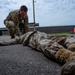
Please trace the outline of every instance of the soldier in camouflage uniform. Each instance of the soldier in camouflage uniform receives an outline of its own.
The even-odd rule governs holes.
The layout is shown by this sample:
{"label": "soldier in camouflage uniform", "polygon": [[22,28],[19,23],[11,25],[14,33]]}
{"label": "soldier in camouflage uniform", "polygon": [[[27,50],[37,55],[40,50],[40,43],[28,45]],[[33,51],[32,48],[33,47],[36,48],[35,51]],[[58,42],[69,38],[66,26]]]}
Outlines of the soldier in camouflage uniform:
{"label": "soldier in camouflage uniform", "polygon": [[49,36],[48,34],[42,32],[36,31],[34,32],[28,32],[20,37],[16,38],[6,42],[0,42],[0,44],[1,46],[6,45],[19,44],[20,43],[24,45],[25,47],[27,45],[33,48],[34,49],[35,49],[41,52],[48,57],[48,58],[53,59],[60,63],[61,64],[66,64],[62,67],[61,74],[62,75],[72,75],[70,74],[75,75],[75,71],[74,73],[75,67],[75,60],[74,62],[75,58],[75,52],[73,52],[65,48],[66,47],[68,47],[67,43],[66,42],[66,41],[69,42],[68,40],[68,37],[70,37],[69,39],[72,39],[72,41],[75,39],[73,39],[69,36]]}
{"label": "soldier in camouflage uniform", "polygon": [[15,10],[9,13],[9,14],[4,21],[4,23],[8,29],[9,33],[11,37],[11,38],[15,38],[15,35],[18,35],[19,36],[29,31],[28,22],[28,17],[27,13],[28,9],[25,5],[22,5],[20,8],[20,10]]}

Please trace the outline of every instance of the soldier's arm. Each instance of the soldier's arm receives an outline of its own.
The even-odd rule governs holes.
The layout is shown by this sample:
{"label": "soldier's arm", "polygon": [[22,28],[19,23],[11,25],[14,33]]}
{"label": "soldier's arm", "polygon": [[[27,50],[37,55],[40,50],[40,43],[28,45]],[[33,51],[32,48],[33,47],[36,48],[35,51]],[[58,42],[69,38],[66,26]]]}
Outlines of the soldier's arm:
{"label": "soldier's arm", "polygon": [[6,26],[8,21],[12,21],[12,20],[10,12],[9,14],[4,21],[4,23]]}
{"label": "soldier's arm", "polygon": [[25,23],[23,24],[28,25],[28,16],[26,16],[25,21]]}
{"label": "soldier's arm", "polygon": [[26,16],[24,24],[25,33],[31,30],[29,30],[28,21],[28,16]]}

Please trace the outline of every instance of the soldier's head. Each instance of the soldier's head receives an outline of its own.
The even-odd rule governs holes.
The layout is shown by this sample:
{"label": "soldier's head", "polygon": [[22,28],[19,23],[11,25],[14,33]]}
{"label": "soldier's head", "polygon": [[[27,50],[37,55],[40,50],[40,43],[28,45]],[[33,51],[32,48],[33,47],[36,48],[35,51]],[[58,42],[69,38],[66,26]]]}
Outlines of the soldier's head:
{"label": "soldier's head", "polygon": [[23,17],[27,15],[28,8],[24,5],[23,4],[20,8],[20,15]]}

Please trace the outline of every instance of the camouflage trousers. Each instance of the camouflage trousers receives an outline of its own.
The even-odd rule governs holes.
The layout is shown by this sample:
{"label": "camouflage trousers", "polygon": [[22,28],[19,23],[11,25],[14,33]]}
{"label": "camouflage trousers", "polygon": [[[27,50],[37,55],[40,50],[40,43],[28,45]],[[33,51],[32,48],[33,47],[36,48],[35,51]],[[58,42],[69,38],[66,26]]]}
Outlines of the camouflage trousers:
{"label": "camouflage trousers", "polygon": [[67,48],[68,50],[69,48],[69,50],[74,52],[75,50],[75,34],[70,34],[67,38],[65,42],[65,44]]}
{"label": "camouflage trousers", "polygon": [[19,26],[12,26],[8,25],[10,26],[6,28],[8,28],[9,35],[10,33],[11,38],[15,38],[15,35],[20,36],[20,31],[18,27]]}
{"label": "camouflage trousers", "polygon": [[9,26],[8,29],[9,33],[11,37],[12,38],[16,36],[20,36],[26,33],[26,32],[30,32],[29,31],[28,25],[25,25],[22,29],[21,31],[20,28],[17,26]]}
{"label": "camouflage trousers", "polygon": [[0,42],[0,44],[1,46],[6,45],[19,44],[20,43],[24,45],[25,47],[27,45],[33,48],[34,49],[35,49],[41,52],[45,55],[51,59],[53,59],[60,63],[61,64],[63,64],[75,59],[75,52],[73,52],[69,50],[66,48],[65,48],[64,44],[67,44],[65,42],[67,38],[66,37],[54,36],[50,36],[47,34],[42,32],[36,31],[34,32],[28,32],[23,35],[22,36],[11,40],[6,42]]}

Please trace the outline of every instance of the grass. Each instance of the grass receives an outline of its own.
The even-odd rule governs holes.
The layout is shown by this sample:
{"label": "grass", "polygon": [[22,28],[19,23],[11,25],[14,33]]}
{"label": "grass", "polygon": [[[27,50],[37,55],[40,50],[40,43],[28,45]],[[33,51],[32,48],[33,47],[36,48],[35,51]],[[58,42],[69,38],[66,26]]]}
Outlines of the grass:
{"label": "grass", "polygon": [[57,34],[64,34],[62,35],[67,34],[72,34],[69,32],[62,32],[58,33],[54,33]]}
{"label": "grass", "polygon": [[52,34],[63,35],[67,35],[72,33],[69,32],[59,32],[55,33],[50,33],[48,34]]}
{"label": "grass", "polygon": [[[56,33],[49,33],[47,34],[52,34],[63,35],[67,35],[72,33],[69,32],[60,32]],[[8,34],[4,34],[1,36],[11,36]]]}
{"label": "grass", "polygon": [[9,34],[4,34],[1,36],[9,36]]}

